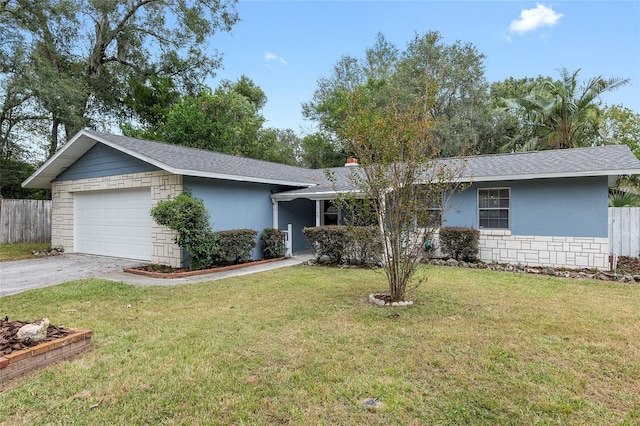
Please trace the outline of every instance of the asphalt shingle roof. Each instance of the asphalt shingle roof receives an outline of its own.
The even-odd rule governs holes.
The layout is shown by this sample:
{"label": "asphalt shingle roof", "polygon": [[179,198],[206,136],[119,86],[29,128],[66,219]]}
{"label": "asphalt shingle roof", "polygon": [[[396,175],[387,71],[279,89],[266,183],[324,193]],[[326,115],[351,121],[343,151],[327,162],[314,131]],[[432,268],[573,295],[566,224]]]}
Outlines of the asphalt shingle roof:
{"label": "asphalt shingle roof", "polygon": [[207,150],[186,147],[154,141],[133,138],[86,130],[85,133],[102,140],[108,141],[131,152],[135,153],[180,172],[185,175],[197,176],[211,174],[240,178],[250,181],[254,180],[279,181],[290,183],[296,186],[309,186],[317,183],[317,171],[304,168],[224,154]]}
{"label": "asphalt shingle roof", "polygon": [[591,175],[613,175],[630,174],[630,170],[637,173],[640,168],[640,162],[626,145],[608,145],[608,146],[555,150],[550,150],[520,153],[466,157],[466,164],[463,175],[474,179],[487,178],[494,180],[498,178],[529,179],[535,177],[539,177]]}
{"label": "asphalt shingle roof", "polygon": [[[611,145],[607,146],[504,154],[487,155],[442,159],[436,161],[460,172],[452,174],[458,176],[458,180],[475,182],[484,181],[502,181],[587,176],[614,176],[632,174],[640,174],[640,162],[626,145]],[[336,182],[331,182],[325,177],[317,186],[278,193],[274,198],[286,199],[305,196],[312,197],[335,191],[346,191],[358,189],[349,181],[349,175],[358,169],[345,167],[332,169]]]}
{"label": "asphalt shingle roof", "polygon": [[[170,172],[182,175],[275,184],[293,188],[273,197],[280,198],[328,193],[336,191],[346,191],[355,189],[349,180],[351,173],[358,172],[359,167],[342,167],[331,169],[335,179],[335,184],[328,179],[324,170],[316,170],[223,154],[211,151],[115,135],[84,129],[72,139],[28,179],[22,184],[27,187],[47,188],[56,177],[97,143],[103,143]],[[640,162],[625,144],[608,146],[494,155],[473,156],[462,158],[436,160],[461,171],[459,180],[472,181],[497,181],[562,177],[593,176],[613,176],[631,174],[640,174]]]}

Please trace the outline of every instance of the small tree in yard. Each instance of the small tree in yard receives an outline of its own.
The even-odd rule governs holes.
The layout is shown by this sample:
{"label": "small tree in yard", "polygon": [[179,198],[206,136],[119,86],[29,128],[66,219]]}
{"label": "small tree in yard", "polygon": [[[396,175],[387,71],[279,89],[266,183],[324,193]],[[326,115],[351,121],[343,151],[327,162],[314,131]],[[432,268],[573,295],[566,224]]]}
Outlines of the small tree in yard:
{"label": "small tree in yard", "polygon": [[391,300],[395,302],[404,301],[408,285],[415,272],[423,251],[425,242],[439,226],[428,213],[444,209],[448,195],[455,189],[453,183],[461,170],[463,162],[446,162],[433,160],[440,154],[431,137],[433,121],[428,118],[427,102],[421,99],[404,101],[384,82],[372,82],[357,88],[349,94],[347,118],[339,128],[339,134],[348,146],[348,151],[358,158],[359,165],[351,174],[350,179],[358,189],[358,198],[368,200],[377,221],[382,239],[382,253],[381,261],[388,281]]}
{"label": "small tree in yard", "polygon": [[179,236],[174,240],[180,247],[186,249],[190,262],[190,269],[204,269],[212,265],[215,256],[218,252],[218,237],[210,228],[209,214],[202,200],[193,197],[190,192],[185,190],[173,199],[161,201],[151,209],[151,215],[156,222],[178,232]]}

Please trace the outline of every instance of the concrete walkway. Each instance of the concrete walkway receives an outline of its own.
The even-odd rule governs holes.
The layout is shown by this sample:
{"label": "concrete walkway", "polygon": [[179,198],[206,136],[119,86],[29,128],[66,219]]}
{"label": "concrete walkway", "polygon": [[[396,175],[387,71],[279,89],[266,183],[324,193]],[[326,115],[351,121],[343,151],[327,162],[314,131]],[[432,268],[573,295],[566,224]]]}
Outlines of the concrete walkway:
{"label": "concrete walkway", "polygon": [[300,264],[314,257],[309,253],[302,253],[288,259],[233,270],[173,279],[155,278],[124,272],[122,269],[140,265],[144,262],[134,260],[75,254],[66,254],[59,256],[8,262],[0,262],[0,297],[18,293],[33,289],[54,285],[69,281],[93,277],[135,285],[143,286],[147,285],[168,286],[210,281],[236,276],[240,276]]}
{"label": "concrete walkway", "polygon": [[308,253],[299,254],[287,259],[227,271],[217,272],[180,278],[166,279],[168,278],[156,278],[119,271],[111,272],[100,274],[96,274],[95,277],[113,281],[123,282],[129,284],[140,286],[169,286],[202,282],[213,281],[231,277],[247,275],[290,266],[298,265],[316,257]]}

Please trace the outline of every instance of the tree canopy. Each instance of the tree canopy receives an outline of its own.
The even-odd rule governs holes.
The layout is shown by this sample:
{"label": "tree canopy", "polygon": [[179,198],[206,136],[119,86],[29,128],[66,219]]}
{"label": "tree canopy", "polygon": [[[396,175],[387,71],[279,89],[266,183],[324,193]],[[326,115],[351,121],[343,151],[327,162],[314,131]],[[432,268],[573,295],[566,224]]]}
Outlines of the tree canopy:
{"label": "tree canopy", "polygon": [[44,134],[48,136],[47,155],[53,155],[60,141],[70,137],[83,127],[92,126],[121,115],[126,109],[126,99],[137,82],[150,78],[170,76],[179,90],[188,93],[198,93],[204,78],[220,66],[220,54],[206,45],[209,37],[219,31],[229,31],[238,19],[234,1],[222,2],[215,0],[135,0],[116,1],[94,0],[47,0],[29,1],[7,0],[0,7],[0,54],[2,58],[2,95],[5,113],[1,118],[3,146],[13,143],[23,135],[34,137]]}
{"label": "tree canopy", "polygon": [[579,70],[571,72],[563,68],[560,72],[560,79],[551,81],[545,80],[533,88],[529,93],[507,101],[509,106],[532,131],[528,143],[518,147],[525,150],[534,149],[557,149],[587,146],[605,142],[600,132],[602,121],[602,110],[598,102],[599,96],[605,92],[612,91],[629,83],[629,79],[613,78],[606,79],[601,76],[592,77],[582,84],[578,79]]}
{"label": "tree canopy", "polygon": [[[426,114],[433,124],[431,131],[433,137],[440,149],[439,155],[456,155],[466,151],[478,152],[483,150],[483,142],[491,131],[491,117],[488,102],[488,85],[484,76],[484,56],[471,44],[458,41],[452,44],[444,43],[440,33],[433,31],[414,37],[402,52],[378,33],[374,47],[366,50],[364,58],[343,56],[334,67],[331,76],[321,78],[311,101],[303,104],[303,115],[318,122],[323,131],[334,134],[347,118],[348,111],[347,104],[350,92],[371,82],[380,81],[396,89],[398,102],[410,104],[421,101]],[[340,140],[336,138],[336,151],[341,151]]]}

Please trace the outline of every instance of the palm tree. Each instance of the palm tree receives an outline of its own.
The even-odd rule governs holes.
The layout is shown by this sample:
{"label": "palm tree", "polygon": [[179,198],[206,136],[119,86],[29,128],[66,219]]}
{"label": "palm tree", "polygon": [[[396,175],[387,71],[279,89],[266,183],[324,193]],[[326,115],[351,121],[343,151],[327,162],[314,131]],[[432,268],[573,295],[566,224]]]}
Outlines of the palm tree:
{"label": "palm tree", "polygon": [[640,195],[630,192],[618,191],[613,191],[609,196],[609,207],[640,207]]}
{"label": "palm tree", "polygon": [[[629,79],[614,78],[606,79],[600,76],[589,79],[584,85],[580,86],[577,76],[580,70],[571,73],[565,68],[560,71],[561,79],[554,81],[546,81],[540,86],[525,96],[507,101],[508,106],[519,111],[518,115],[522,117],[532,125],[535,131],[530,140],[537,140],[537,147],[542,149],[549,148],[554,149],[587,146],[597,142],[599,125],[602,120],[600,110],[596,102],[601,94],[615,90],[629,83]],[[530,148],[532,144],[523,145]],[[539,146],[544,142],[547,146]]]}

